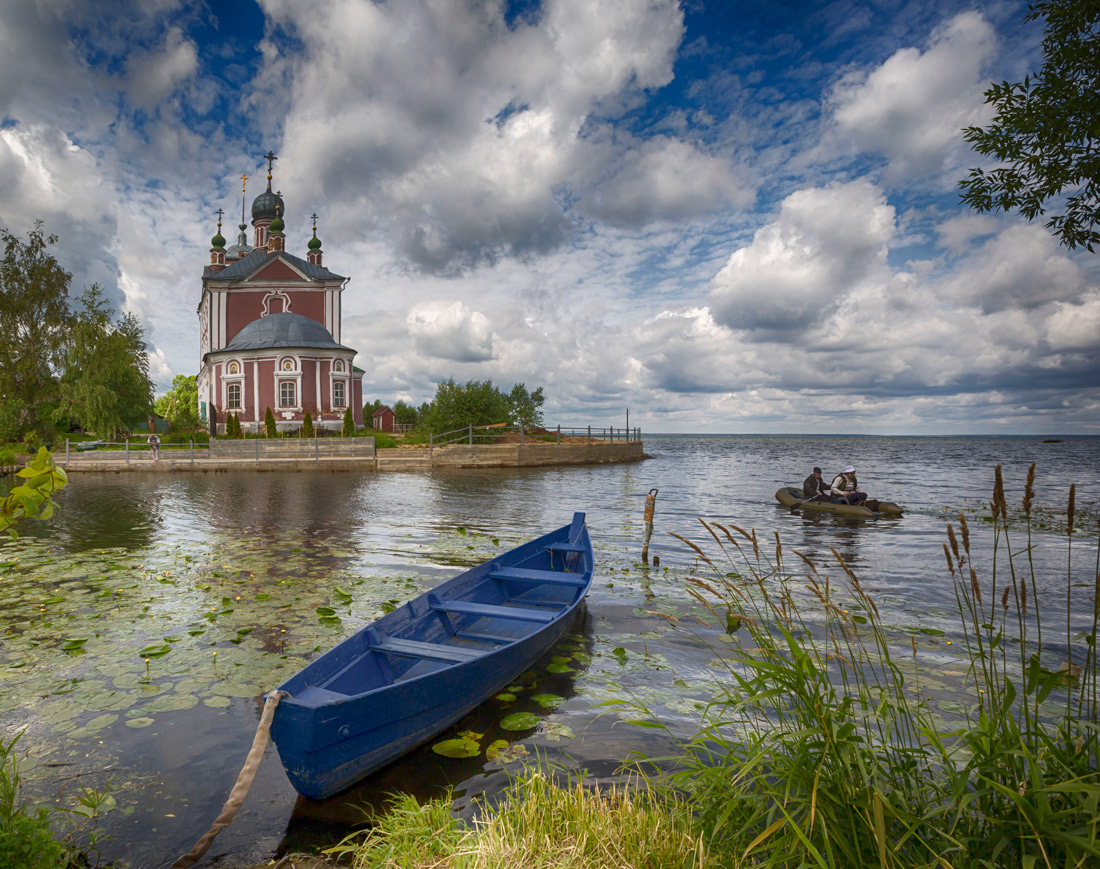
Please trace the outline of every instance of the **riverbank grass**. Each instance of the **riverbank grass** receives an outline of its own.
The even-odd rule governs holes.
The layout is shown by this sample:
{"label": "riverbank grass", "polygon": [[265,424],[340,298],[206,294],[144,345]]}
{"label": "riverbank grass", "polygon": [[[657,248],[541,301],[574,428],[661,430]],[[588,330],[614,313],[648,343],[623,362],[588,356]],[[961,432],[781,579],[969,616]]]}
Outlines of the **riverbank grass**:
{"label": "riverbank grass", "polygon": [[[969,664],[961,720],[946,721],[920,684],[939,675],[934,651],[927,664],[914,636],[884,625],[875,601],[835,549],[839,582],[800,552],[795,570],[787,568],[778,534],[772,547],[739,527],[700,520],[722,556],[713,560],[701,546],[682,537],[708,571],[686,577],[687,590],[713,617],[713,632],[697,638],[716,645],[721,687],[699,734],[685,745],[680,768],[664,784],[693,803],[709,850],[722,856],[716,865],[934,867],[1077,867],[1100,865],[1096,639],[1100,577],[1083,593],[1075,587],[1068,564],[1061,612],[1047,625],[1035,591],[1030,536],[1021,547],[1011,537],[999,465],[993,499],[994,555],[990,576],[982,576],[971,560],[970,531],[962,515],[944,547]],[[1092,629],[1072,634],[1069,614],[1083,603],[1086,598]],[[1031,468],[1024,500],[1025,515],[1030,516],[1035,466]],[[1069,547],[1073,545],[1074,509],[1071,489],[1067,520]],[[667,617],[690,634],[689,620]]]}
{"label": "riverbank grass", "polygon": [[614,788],[604,791],[588,789],[577,783],[562,788],[541,772],[530,771],[516,781],[508,800],[502,807],[468,829],[460,828],[450,816],[450,798],[441,798],[419,805],[412,796],[395,796],[388,812],[367,832],[354,834],[329,852],[358,869],[381,867],[391,869],[494,869],[508,865],[530,869],[648,869],[655,866],[688,869],[710,865],[694,820],[681,799],[658,800],[649,788]]}

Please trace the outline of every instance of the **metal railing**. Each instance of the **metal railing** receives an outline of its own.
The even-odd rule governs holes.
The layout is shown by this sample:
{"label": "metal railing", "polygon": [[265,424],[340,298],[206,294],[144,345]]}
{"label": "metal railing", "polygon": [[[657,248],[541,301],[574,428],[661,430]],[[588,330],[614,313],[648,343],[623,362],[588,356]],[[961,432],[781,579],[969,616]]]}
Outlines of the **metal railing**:
{"label": "metal railing", "polygon": [[592,427],[563,427],[559,425],[552,429],[541,428],[529,429],[521,424],[513,426],[505,424],[475,426],[471,425],[436,435],[429,434],[429,456],[434,455],[434,449],[457,443],[473,444],[476,440],[481,443],[518,436],[521,446],[527,442],[551,442],[561,444],[563,438],[576,442],[582,439],[589,444],[596,442],[641,442],[641,428]]}
{"label": "metal railing", "polygon": [[[147,454],[152,461],[158,460],[160,450],[187,450],[190,462],[194,464],[196,448],[200,450],[209,449],[208,444],[201,443],[197,444],[193,441],[185,443],[161,443],[155,446],[148,443],[144,437],[120,442],[100,441],[81,441],[73,442],[66,438],[64,463],[69,464],[74,455],[79,458],[95,451],[94,458],[114,460],[121,453],[127,464]],[[101,449],[105,447],[122,447],[122,449]]]}

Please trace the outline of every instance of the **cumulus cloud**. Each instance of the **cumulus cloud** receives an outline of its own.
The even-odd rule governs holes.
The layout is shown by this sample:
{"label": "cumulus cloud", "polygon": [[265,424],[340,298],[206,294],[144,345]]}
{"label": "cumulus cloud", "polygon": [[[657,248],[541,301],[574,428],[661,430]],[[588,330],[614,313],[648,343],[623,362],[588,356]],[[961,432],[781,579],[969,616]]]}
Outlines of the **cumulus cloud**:
{"label": "cumulus cloud", "polygon": [[193,41],[185,37],[179,27],[171,27],[166,33],[162,44],[153,50],[138,52],[130,56],[127,65],[128,94],[134,103],[146,109],[153,107],[176,90],[196,73],[199,65],[197,47]]}
{"label": "cumulus cloud", "polygon": [[406,322],[409,334],[418,352],[425,355],[458,362],[477,362],[486,361],[493,358],[493,339],[491,323],[483,313],[469,310],[460,300],[449,304],[445,302],[416,306],[409,312]]}
{"label": "cumulus cloud", "polygon": [[[573,232],[575,219],[565,202],[579,193],[571,186],[592,176],[588,162],[603,160],[601,143],[590,141],[583,128],[594,112],[612,116],[672,79],[672,65],[683,30],[683,13],[673,0],[607,0],[582,4],[549,0],[534,18],[507,23],[498,4],[438,4],[423,2],[377,5],[345,0],[308,8],[285,0],[266,0],[264,7],[274,22],[296,34],[306,50],[288,59],[271,43],[269,65],[289,75],[291,107],[285,119],[284,165],[320,170],[324,192],[393,240],[405,258],[424,271],[455,275],[506,256],[540,256],[562,244]],[[638,211],[638,216],[691,213],[687,199],[677,191],[664,190]],[[700,215],[715,203],[713,193],[701,203]],[[302,182],[300,175],[287,181],[289,190]],[[666,174],[675,160],[664,160]]]}
{"label": "cumulus cloud", "polygon": [[998,43],[990,23],[978,12],[962,12],[934,31],[926,49],[902,48],[871,73],[853,72],[839,79],[827,101],[838,129],[852,138],[860,148],[885,155],[890,161],[891,175],[896,178],[939,170],[952,153],[966,150],[958,131],[965,126],[984,124],[991,115],[984,101],[984,71],[995,51]]}
{"label": "cumulus cloud", "polygon": [[771,333],[792,333],[821,323],[851,292],[868,282],[883,280],[888,245],[895,233],[895,211],[880,190],[866,180],[798,191],[785,198],[775,221],[756,231],[751,244],[734,252],[713,281],[710,300],[716,322],[730,327]]}

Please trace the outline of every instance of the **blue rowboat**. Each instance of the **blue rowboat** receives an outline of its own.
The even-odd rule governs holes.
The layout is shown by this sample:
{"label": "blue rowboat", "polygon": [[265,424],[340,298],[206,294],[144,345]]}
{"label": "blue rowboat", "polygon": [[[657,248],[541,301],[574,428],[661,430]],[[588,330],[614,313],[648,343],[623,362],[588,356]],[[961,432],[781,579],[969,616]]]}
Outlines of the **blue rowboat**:
{"label": "blue rowboat", "polygon": [[358,631],[279,686],[278,690],[287,693],[275,710],[271,732],[288,776],[298,793],[313,799],[328,798],[434,737],[501,690],[559,641],[571,624],[591,584],[595,561],[583,513],[577,512],[572,523],[500,555],[449,580]]}

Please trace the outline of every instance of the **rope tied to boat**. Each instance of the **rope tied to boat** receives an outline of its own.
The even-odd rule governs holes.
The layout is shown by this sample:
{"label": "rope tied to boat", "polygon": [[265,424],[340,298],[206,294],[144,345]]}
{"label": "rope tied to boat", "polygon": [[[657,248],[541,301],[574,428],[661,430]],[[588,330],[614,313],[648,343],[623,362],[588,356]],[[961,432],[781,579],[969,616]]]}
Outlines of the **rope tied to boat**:
{"label": "rope tied to boat", "polygon": [[265,703],[251,748],[234,786],[221,811],[209,831],[200,838],[190,852],[176,860],[169,869],[188,869],[203,857],[218,833],[230,824],[239,810],[251,787],[270,738],[270,728],[275,710],[282,698],[291,696],[288,692],[275,690],[265,695]]}

